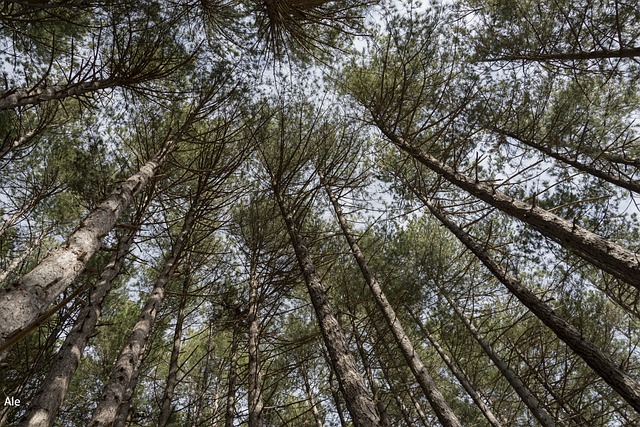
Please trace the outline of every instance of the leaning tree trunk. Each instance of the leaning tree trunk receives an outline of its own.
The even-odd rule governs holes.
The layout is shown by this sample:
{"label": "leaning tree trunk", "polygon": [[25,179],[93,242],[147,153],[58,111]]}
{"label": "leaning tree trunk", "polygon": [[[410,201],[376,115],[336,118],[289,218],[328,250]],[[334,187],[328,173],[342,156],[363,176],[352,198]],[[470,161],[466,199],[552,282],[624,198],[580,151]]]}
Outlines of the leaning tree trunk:
{"label": "leaning tree trunk", "polygon": [[441,423],[447,427],[461,427],[460,422],[449,406],[421,359],[407,335],[394,310],[387,299],[379,283],[368,266],[367,262],[356,241],[345,219],[339,204],[328,185],[323,185],[333,206],[341,228],[366,282],[393,335],[396,342],[402,353],[404,358]]}
{"label": "leaning tree trunk", "polygon": [[465,176],[444,164],[434,157],[411,145],[388,129],[379,117],[375,117],[378,127],[387,138],[399,148],[407,153],[428,168],[443,178],[503,212],[528,224],[550,239],[573,251],[585,260],[635,287],[640,288],[640,257],[635,253],[598,235],[537,206],[518,200],[499,191],[491,186]]}
{"label": "leaning tree trunk", "polygon": [[487,356],[492,360],[503,376],[509,383],[534,416],[543,427],[555,427],[555,422],[551,416],[542,406],[538,400],[531,392],[513,370],[511,370],[507,364],[493,349],[489,343],[465,315],[457,304],[447,293],[444,289],[441,289],[441,293],[472,336],[479,344]]}
{"label": "leaning tree trunk", "polygon": [[136,194],[145,188],[175,144],[168,142],[159,152],[136,173],[119,186],[105,201],[98,205],[71,235],[66,242],[47,256],[32,270],[10,286],[0,292],[0,347],[14,333],[18,333],[30,323],[40,316],[47,308],[65,289],[69,287],[82,271],[93,254],[100,248],[102,238],[109,233],[122,213],[130,204]]}
{"label": "leaning tree trunk", "polygon": [[501,423],[481,397],[479,392],[476,391],[465,371],[460,367],[456,366],[455,362],[451,360],[437,340],[433,336],[413,313],[410,313],[418,326],[421,332],[431,344],[445,364],[467,392],[492,427],[502,427]]}
{"label": "leaning tree trunk", "polygon": [[119,82],[114,79],[105,79],[86,82],[61,85],[39,86],[28,88],[15,88],[0,93],[0,110],[4,110],[31,105],[39,104],[46,101],[84,95],[96,91],[116,86]]}
{"label": "leaning tree trunk", "polygon": [[[237,370],[238,358],[239,335],[238,328],[234,321],[230,354],[230,364],[228,374],[228,385],[225,412],[225,427],[233,427],[234,422],[235,412]],[[211,341],[211,336],[209,339],[209,344]],[[212,348],[208,348],[209,353]]]}
{"label": "leaning tree trunk", "polygon": [[432,213],[473,253],[509,291],[539,319],[548,327],[601,377],[625,400],[635,409],[640,412],[640,383],[625,372],[607,355],[594,344],[583,336],[581,332],[562,318],[551,308],[528,289],[514,276],[501,266],[478,244],[464,231],[454,223],[440,210],[422,196],[423,201]]}
{"label": "leaning tree trunk", "polygon": [[79,364],[81,357],[90,338],[94,333],[104,303],[113,286],[114,279],[118,276],[130,247],[139,228],[139,224],[130,230],[118,243],[116,251],[102,273],[99,280],[91,291],[88,299],[88,303],[79,314],[74,326],[67,336],[56,356],[51,369],[43,381],[40,389],[35,397],[31,400],[27,411],[17,427],[49,427],[53,425],[57,414],[67,392],[72,378]]}
{"label": "leaning tree trunk", "polygon": [[344,394],[345,400],[353,422],[356,427],[366,427],[383,426],[375,404],[365,384],[364,379],[357,369],[356,362],[349,350],[344,332],[339,324],[331,306],[328,294],[323,285],[303,239],[295,223],[292,213],[286,208],[284,198],[276,187],[274,194],[290,237],[300,268],[302,272],[321,332],[339,383]]}
{"label": "leaning tree trunk", "polygon": [[250,270],[250,288],[248,318],[249,327],[248,348],[248,398],[249,412],[248,423],[249,427],[262,427],[264,422],[263,411],[264,406],[262,396],[262,382],[260,374],[260,356],[259,339],[260,329],[258,317],[258,294],[257,261],[256,257],[252,257]]}
{"label": "leaning tree trunk", "polygon": [[148,341],[159,310],[164,300],[166,287],[177,269],[182,253],[188,243],[190,232],[195,221],[198,201],[196,196],[186,216],[180,233],[176,240],[170,256],[165,262],[164,266],[155,283],[154,288],[148,298],[134,327],[127,343],[121,351],[113,369],[110,380],[104,391],[102,400],[94,411],[90,427],[104,427],[111,426],[117,414],[118,408],[122,402],[127,388],[140,365],[141,355]]}
{"label": "leaning tree trunk", "polygon": [[169,370],[163,395],[160,407],[160,414],[158,420],[158,427],[166,427],[172,414],[172,405],[174,392],[178,383],[179,359],[181,348],[183,332],[183,327],[185,316],[185,309],[188,296],[187,296],[191,278],[190,273],[190,261],[188,258],[185,263],[185,276],[175,325],[172,351],[169,364]]}

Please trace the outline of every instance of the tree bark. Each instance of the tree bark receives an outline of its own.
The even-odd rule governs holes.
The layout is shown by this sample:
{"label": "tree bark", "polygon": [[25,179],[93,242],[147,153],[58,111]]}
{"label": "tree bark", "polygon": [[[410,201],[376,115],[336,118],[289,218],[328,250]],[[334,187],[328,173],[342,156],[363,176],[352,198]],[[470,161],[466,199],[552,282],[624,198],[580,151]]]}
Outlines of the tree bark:
{"label": "tree bark", "polygon": [[330,303],[329,297],[317,273],[313,261],[293,219],[293,215],[288,210],[279,189],[275,187],[274,194],[289,234],[292,245],[306,284],[322,335],[338,380],[344,393],[345,400],[353,422],[356,427],[364,427],[383,426],[374,401],[366,387],[364,379],[357,369],[354,357],[350,354],[345,335],[336,318]]}
{"label": "tree bark", "polygon": [[441,288],[441,293],[469,332],[480,345],[485,353],[494,363],[504,377],[529,409],[531,413],[543,427],[556,427],[555,422],[551,416],[541,405],[538,400],[525,385],[515,372],[510,369],[506,363],[502,359],[493,349],[489,343],[481,334],[469,319],[468,319],[454,300]]}
{"label": "tree bark", "polygon": [[452,361],[438,342],[429,332],[415,315],[411,313],[422,334],[426,337],[448,368],[455,376],[487,420],[492,427],[502,427],[501,423],[481,397],[479,392],[474,388],[465,372]]}
{"label": "tree bark", "polygon": [[626,401],[636,410],[640,412],[640,383],[625,372],[608,356],[590,341],[584,337],[575,327],[567,322],[553,310],[530,291],[515,277],[491,258],[489,254],[466,233],[455,224],[442,212],[427,200],[423,199],[428,208],[492,273],[512,294],[549,328],[600,376]]}
{"label": "tree bark", "polygon": [[257,257],[252,256],[250,271],[250,288],[248,318],[249,327],[248,348],[248,391],[249,417],[248,421],[249,427],[262,427],[264,422],[263,411],[264,406],[262,396],[262,382],[260,374],[260,354],[259,341],[260,327],[258,317],[258,296]]}
{"label": "tree bark", "polygon": [[96,207],[71,235],[66,242],[47,256],[32,270],[10,286],[0,292],[0,346],[14,333],[18,332],[43,313],[56,297],[69,287],[83,270],[87,262],[100,247],[102,238],[112,230],[116,221],[138,193],[147,185],[165,159],[173,144],[169,143],[148,162],[136,173],[119,186],[106,200]]}
{"label": "tree bark", "polygon": [[163,395],[158,422],[158,427],[166,427],[173,412],[172,407],[173,397],[175,389],[178,383],[179,361],[179,357],[181,349],[185,311],[190,280],[190,262],[188,258],[185,263],[185,276],[183,284],[182,293],[178,310],[174,332],[173,345],[172,352],[170,357],[169,370]]}
{"label": "tree bark", "polygon": [[325,189],[334,209],[345,238],[368,286],[392,333],[395,340],[411,370],[441,423],[446,427],[461,427],[460,422],[449,406],[412,344],[397,316],[386,297],[379,283],[369,268],[365,258],[350,230],[339,204],[328,185],[324,185]]}
{"label": "tree bark", "polygon": [[481,62],[513,61],[520,60],[540,62],[579,60],[602,59],[625,58],[634,58],[640,56],[640,47],[632,47],[630,48],[624,48],[616,50],[599,50],[567,53],[545,54],[521,54],[507,55],[499,57],[487,59]]}
{"label": "tree bark", "polygon": [[39,247],[46,234],[51,229],[47,229],[42,232],[27,248],[23,249],[20,255],[16,257],[6,269],[0,273],[0,282],[3,281],[19,267],[21,263],[25,261],[28,257],[35,249]]}
{"label": "tree bark", "polygon": [[36,105],[46,101],[57,99],[62,99],[68,97],[84,95],[96,91],[116,86],[118,82],[112,79],[107,79],[88,82],[62,85],[40,86],[29,88],[16,88],[6,91],[0,93],[0,110],[4,110],[31,105]]}
{"label": "tree bark", "polygon": [[559,243],[564,247],[572,250],[585,260],[624,281],[640,289],[640,257],[635,253],[596,234],[541,208],[513,198],[484,183],[477,182],[457,172],[450,167],[443,164],[436,158],[411,145],[385,127],[381,119],[376,116],[375,120],[383,134],[399,148],[406,152],[428,168],[450,182],[507,214],[527,223],[548,238]]}
{"label": "tree bark", "polygon": [[559,153],[551,149],[547,146],[529,139],[520,136],[513,132],[506,131],[499,129],[494,129],[495,132],[501,135],[512,138],[527,146],[535,149],[561,162],[569,165],[580,171],[585,172],[593,176],[630,191],[640,194],[640,185],[638,182],[619,178],[592,166],[581,162]]}
{"label": "tree bark", "polygon": [[90,338],[94,333],[105,300],[113,287],[113,283],[121,269],[127,253],[140,226],[136,226],[125,235],[119,242],[115,253],[103,271],[98,281],[92,290],[88,299],[88,303],[79,314],[74,326],[66,338],[58,353],[50,371],[45,378],[37,395],[31,400],[27,411],[17,427],[49,427],[53,425],[57,414],[66,394],[73,375],[77,368],[86,346]]}
{"label": "tree bark", "polygon": [[228,375],[228,386],[225,413],[225,427],[233,427],[235,412],[235,400],[237,373],[239,334],[235,323],[233,327],[230,355],[230,363]]}
{"label": "tree bark", "polygon": [[191,229],[195,221],[198,202],[196,197],[192,204],[186,216],[179,235],[176,240],[170,256],[165,262],[162,270],[155,283],[154,288],[148,298],[135,325],[128,341],[122,350],[117,360],[109,382],[104,391],[102,400],[94,411],[90,427],[107,427],[112,425],[128,385],[140,365],[142,352],[148,341],[159,310],[162,305],[165,295],[165,289],[177,269],[183,251],[187,245]]}

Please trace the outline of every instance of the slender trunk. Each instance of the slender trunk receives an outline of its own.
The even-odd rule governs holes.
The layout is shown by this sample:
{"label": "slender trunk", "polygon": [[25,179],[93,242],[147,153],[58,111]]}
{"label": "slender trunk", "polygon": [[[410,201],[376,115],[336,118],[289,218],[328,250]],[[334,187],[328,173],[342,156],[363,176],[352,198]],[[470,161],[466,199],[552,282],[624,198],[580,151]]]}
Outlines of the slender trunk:
{"label": "slender trunk", "polygon": [[276,188],[275,197],[287,228],[300,268],[303,274],[310,298],[315,311],[320,329],[338,380],[344,393],[346,403],[355,427],[370,427],[383,425],[374,402],[366,387],[364,379],[358,371],[354,358],[350,353],[344,332],[339,324],[331,306],[329,297],[318,275],[314,264],[294,221],[293,216],[286,207],[281,193]]}
{"label": "slender trunk", "polygon": [[580,60],[601,59],[624,58],[634,58],[640,56],[640,47],[632,47],[630,48],[623,48],[616,50],[599,50],[567,53],[545,54],[536,54],[508,55],[500,57],[492,58],[482,61],[483,62],[512,61],[521,60],[540,62],[561,61],[571,61]]}
{"label": "slender trunk", "polygon": [[311,406],[312,415],[313,415],[315,423],[317,427],[323,427],[324,423],[320,415],[318,408],[318,404],[315,400],[312,388],[307,374],[308,370],[306,368],[303,363],[300,373],[302,377],[308,399]]}
{"label": "slender trunk", "polygon": [[162,305],[165,294],[165,288],[177,269],[181,255],[187,244],[191,229],[195,221],[197,198],[192,204],[185,218],[184,223],[172,251],[155,283],[154,288],[148,298],[134,327],[127,343],[122,350],[117,360],[109,382],[103,394],[102,400],[94,411],[90,427],[109,426],[114,422],[118,408],[122,402],[126,389],[140,364],[142,352],[148,341],[159,310]]}
{"label": "slender trunk", "polygon": [[587,261],[635,287],[640,288],[640,258],[633,252],[577,225],[539,207],[513,198],[504,193],[498,191],[491,186],[469,178],[457,172],[450,167],[443,164],[436,158],[411,145],[387,129],[380,119],[376,117],[379,128],[397,147],[406,152],[425,166],[445,179],[503,212],[528,224],[550,239],[559,243],[564,247],[572,250],[578,255]]}
{"label": "slender trunk", "polygon": [[135,226],[119,241],[116,251],[102,273],[98,281],[92,290],[88,299],[88,303],[79,314],[74,326],[67,336],[56,357],[51,369],[44,380],[38,394],[32,399],[26,412],[18,427],[48,427],[53,425],[58,411],[68,390],[72,378],[77,368],[86,346],[90,338],[94,333],[104,303],[113,286],[113,282],[121,270],[123,263],[139,227]]}
{"label": "slender trunk", "polygon": [[512,138],[557,160],[573,167],[578,170],[582,171],[620,187],[636,193],[640,195],[640,184],[636,181],[626,180],[612,175],[599,169],[559,153],[545,145],[536,142],[522,137],[515,133],[497,129],[493,130],[499,134]]}
{"label": "slender trunk", "polygon": [[117,81],[113,79],[95,80],[94,81],[62,85],[40,86],[29,88],[16,88],[6,91],[0,93],[0,110],[10,109],[30,105],[34,105],[51,100],[83,95],[118,85]]}
{"label": "slender trunk", "polygon": [[260,374],[260,356],[259,339],[260,329],[258,317],[258,294],[257,261],[255,256],[251,261],[249,306],[248,317],[249,328],[248,347],[248,389],[249,418],[248,423],[249,427],[262,427],[264,422],[263,411],[264,406],[262,396],[262,382]]}
{"label": "slender trunk", "polygon": [[172,405],[174,390],[178,383],[179,359],[181,348],[183,332],[183,326],[185,315],[185,309],[187,301],[187,297],[190,280],[190,262],[188,258],[185,263],[185,276],[183,284],[182,293],[178,310],[174,332],[173,345],[169,366],[169,370],[163,395],[158,423],[158,427],[166,427],[173,412]]}
{"label": "slender trunk", "polygon": [[26,213],[30,211],[35,207],[38,202],[38,198],[32,198],[21,206],[20,209],[4,222],[0,227],[0,236],[4,235],[5,232],[11,227],[17,223],[20,218]]}
{"label": "slender trunk", "polygon": [[387,368],[381,362],[381,369],[383,376],[396,403],[401,412],[404,422],[407,427],[416,427],[415,421],[414,421],[409,413],[407,408],[402,399],[399,392],[394,385],[391,379]]}
{"label": "slender trunk", "polygon": [[386,297],[379,283],[369,268],[365,258],[358,245],[345,219],[339,204],[328,185],[324,185],[328,196],[333,206],[341,228],[368,286],[392,333],[395,340],[411,370],[441,423],[447,427],[461,427],[461,424],[449,406],[412,344],[392,307]]}
{"label": "slender trunk", "polygon": [[[345,418],[340,400],[340,395],[336,389],[333,381],[334,371],[332,367],[330,367],[329,376],[329,386],[331,394],[339,419],[341,427],[348,427],[348,424]],[[328,363],[330,366],[330,361]]]}
{"label": "slender trunk", "polygon": [[[124,427],[126,426],[130,416],[132,399],[139,378],[140,370],[136,369],[127,387],[123,396],[122,402],[119,406],[112,427]],[[144,352],[144,357],[143,355],[140,360],[144,360],[148,354],[150,349],[148,343]]]}
{"label": "slender trunk", "polygon": [[366,376],[370,386],[371,391],[379,413],[383,422],[387,425],[392,425],[389,420],[386,408],[381,400],[381,394],[378,385],[374,376],[373,371],[369,362],[369,356],[365,350],[365,349],[355,323],[355,313],[349,309],[351,323],[353,335],[360,358],[362,361]]}
{"label": "slender trunk", "polygon": [[581,414],[578,410],[571,405],[561,395],[557,393],[553,386],[551,386],[547,380],[535,366],[532,366],[528,359],[518,348],[518,346],[509,341],[510,344],[513,350],[527,366],[537,380],[544,388],[549,395],[557,402],[560,407],[568,416],[573,423],[579,426],[586,426],[590,424]]}
{"label": "slender trunk", "polygon": [[239,340],[237,326],[234,324],[232,335],[232,340],[230,354],[230,363],[228,375],[228,387],[225,414],[225,427],[233,427],[235,412],[235,398],[236,388],[237,372],[238,352]]}
{"label": "slender trunk", "polygon": [[139,172],[132,176],[119,186],[108,198],[92,211],[89,215],[71,235],[66,242],[47,256],[32,270],[10,286],[0,291],[0,346],[14,333],[25,327],[43,313],[56,297],[69,287],[82,271],[89,260],[100,247],[102,238],[111,231],[123,211],[129,206],[135,195],[147,185],[174,144],[167,143],[162,150],[141,168]]}
{"label": "slender trunk", "polygon": [[514,276],[501,266],[479,245],[465,232],[449,219],[446,215],[427,200],[423,198],[423,200],[431,212],[472,252],[511,293],[551,330],[580,357],[600,376],[625,400],[635,409],[640,412],[640,383],[623,371],[613,360],[590,341],[583,337],[582,333],[558,315],[550,307],[531,292]]}
{"label": "slender trunk", "polygon": [[415,315],[411,313],[422,333],[431,344],[448,368],[455,376],[485,417],[491,426],[496,427],[502,427],[501,423],[481,397],[479,392],[474,388],[465,372],[452,361],[438,342],[429,332]]}
{"label": "slender trunk", "polygon": [[469,332],[480,345],[485,353],[494,363],[504,377],[513,388],[541,425],[545,427],[555,427],[556,424],[551,416],[541,405],[537,399],[524,384],[514,371],[512,371],[504,361],[493,349],[487,340],[481,334],[469,319],[468,319],[454,300],[441,288],[441,293]]}
{"label": "slender trunk", "polygon": [[[204,425],[204,408],[206,404],[204,396],[205,396],[209,379],[211,353],[213,350],[213,316],[209,320],[207,347],[207,351],[205,357],[204,366],[201,380],[199,382],[198,387],[195,420],[194,426],[197,427]],[[235,375],[235,366],[233,366],[233,370],[229,373]],[[225,427],[229,427],[226,424]]]}

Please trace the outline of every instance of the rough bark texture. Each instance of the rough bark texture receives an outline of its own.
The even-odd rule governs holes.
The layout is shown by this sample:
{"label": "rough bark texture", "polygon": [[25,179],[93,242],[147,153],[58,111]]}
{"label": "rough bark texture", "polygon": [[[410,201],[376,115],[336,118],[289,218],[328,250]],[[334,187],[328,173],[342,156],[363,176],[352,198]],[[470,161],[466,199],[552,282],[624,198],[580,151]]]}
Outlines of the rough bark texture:
{"label": "rough bark texture", "polygon": [[57,354],[51,369],[45,378],[37,395],[32,399],[24,416],[17,426],[22,427],[47,427],[52,426],[68,389],[71,379],[77,368],[87,343],[94,332],[105,300],[112,288],[114,280],[120,272],[122,265],[137,231],[137,227],[132,230],[119,242],[115,253],[103,271],[99,280],[90,293],[87,304],[79,314],[75,324]]}
{"label": "rough bark texture", "polygon": [[123,400],[127,388],[140,365],[142,353],[149,339],[157,314],[161,307],[165,296],[165,288],[178,267],[180,257],[188,241],[189,233],[195,221],[195,208],[198,202],[194,201],[186,216],[180,233],[176,240],[170,257],[166,260],[162,270],[155,283],[154,288],[149,296],[135,325],[128,341],[122,350],[117,360],[109,382],[103,394],[103,398],[94,411],[90,427],[108,427],[113,424],[119,407]]}
{"label": "rough bark texture", "polygon": [[458,305],[451,299],[447,293],[443,291],[442,294],[446,299],[456,314],[474,338],[480,345],[485,353],[494,363],[504,377],[529,409],[531,413],[543,427],[555,427],[555,422],[551,416],[541,405],[538,400],[530,391],[521,380],[514,371],[511,370],[508,366],[493,349],[489,343],[481,334],[469,319],[468,320]]}
{"label": "rough bark texture", "polygon": [[166,156],[170,143],[165,148],[141,168],[139,172],[132,176],[119,186],[106,200],[96,207],[71,235],[66,242],[47,256],[32,270],[7,288],[0,291],[0,346],[12,334],[26,326],[44,312],[47,308],[80,274],[88,261],[100,247],[102,238],[111,231],[123,211],[129,206],[135,195],[147,185]]}
{"label": "rough bark texture", "polygon": [[275,196],[284,220],[301,270],[311,299],[329,356],[344,395],[348,410],[356,427],[364,427],[383,426],[374,401],[366,387],[364,379],[357,369],[355,360],[349,351],[344,332],[339,324],[331,306],[328,295],[318,275],[314,264],[294,221],[292,214],[287,210],[282,196],[276,188]]}
{"label": "rough bark texture", "polygon": [[64,85],[39,86],[27,89],[23,88],[13,89],[0,93],[0,110],[4,110],[19,107],[38,104],[46,101],[63,98],[83,95],[95,91],[115,86],[117,85],[117,81],[109,79],[107,80],[99,80],[95,81]]}
{"label": "rough bark texture", "polygon": [[248,359],[249,364],[248,369],[248,379],[249,427],[262,427],[264,422],[263,416],[262,381],[260,375],[260,359],[259,336],[260,330],[258,318],[258,295],[257,262],[255,258],[251,261],[250,284],[249,306],[248,317],[249,328],[248,351]]}
{"label": "rough bark texture", "polygon": [[459,421],[453,412],[420,358],[407,335],[396,314],[386,297],[379,283],[369,268],[365,258],[358,245],[345,219],[340,206],[329,187],[325,185],[326,192],[333,206],[341,228],[366,282],[392,333],[395,340],[411,370],[441,423],[447,427],[462,427]]}
{"label": "rough bark texture", "polygon": [[468,235],[432,204],[425,200],[429,209],[491,272],[514,295],[539,319],[548,327],[579,356],[619,394],[624,399],[635,409],[640,412],[640,384],[620,368],[613,360],[587,339],[572,325],[567,322],[530,291],[517,279],[491,258],[489,254]]}
{"label": "rough bark texture", "polygon": [[491,426],[496,427],[502,427],[501,423],[481,397],[479,393],[474,388],[465,372],[457,367],[455,363],[452,361],[438,342],[422,325],[419,325],[422,332],[447,366],[464,388],[485,417]]}
{"label": "rough bark texture", "polygon": [[178,383],[179,361],[179,357],[181,348],[183,331],[183,326],[185,315],[185,309],[189,284],[191,278],[189,273],[190,267],[187,259],[185,269],[185,278],[183,284],[182,292],[175,325],[172,351],[169,364],[169,370],[163,395],[158,423],[158,427],[164,427],[168,425],[171,416],[173,412],[172,407],[174,391]]}
{"label": "rough bark texture", "polygon": [[620,279],[640,289],[640,256],[629,250],[554,214],[536,206],[523,202],[498,191],[491,186],[471,179],[457,172],[434,157],[409,144],[389,130],[378,120],[378,125],[382,132],[398,147],[409,154],[421,163],[448,181],[507,214],[527,223],[548,238],[557,242],[567,249],[571,249],[578,255],[587,261]]}

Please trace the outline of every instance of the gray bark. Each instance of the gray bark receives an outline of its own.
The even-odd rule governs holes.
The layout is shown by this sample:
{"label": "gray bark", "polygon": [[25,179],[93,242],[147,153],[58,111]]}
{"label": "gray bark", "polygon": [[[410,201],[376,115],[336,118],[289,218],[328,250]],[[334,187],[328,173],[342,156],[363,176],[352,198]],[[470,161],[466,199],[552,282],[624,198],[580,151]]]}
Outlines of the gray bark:
{"label": "gray bark", "polygon": [[179,361],[179,357],[181,348],[183,331],[183,325],[185,317],[185,310],[190,279],[190,272],[189,259],[185,264],[185,276],[183,284],[182,293],[179,306],[174,330],[173,345],[169,365],[169,370],[161,403],[160,413],[158,423],[158,427],[166,427],[173,412],[172,407],[174,391],[178,383]]}
{"label": "gray bark", "polygon": [[90,338],[94,333],[105,300],[112,288],[113,282],[120,271],[138,228],[132,230],[119,242],[115,253],[105,268],[89,296],[88,303],[79,314],[75,324],[57,354],[51,369],[45,378],[37,395],[31,400],[27,411],[17,427],[49,427],[53,425],[58,411],[64,399],[73,375],[77,368],[85,348]]}
{"label": "gray bark", "polygon": [[248,387],[249,419],[248,421],[249,427],[262,427],[264,422],[263,411],[264,405],[262,397],[262,381],[260,375],[260,359],[259,336],[260,330],[258,318],[258,294],[257,261],[254,256],[251,261],[249,306],[248,317],[249,328],[248,349]]}
{"label": "gray bark", "polygon": [[162,270],[155,283],[154,288],[149,296],[135,325],[128,341],[120,353],[109,382],[104,391],[102,400],[94,411],[90,427],[107,427],[113,425],[118,409],[126,394],[126,390],[140,365],[142,353],[148,341],[158,313],[162,305],[165,295],[165,289],[177,269],[181,255],[187,244],[191,229],[195,221],[197,200],[194,200],[186,216],[179,235],[176,239],[171,255],[165,262]]}
{"label": "gray bark", "polygon": [[47,101],[57,99],[62,99],[67,97],[78,96],[117,85],[117,81],[110,79],[62,85],[38,86],[31,88],[18,88],[5,91],[0,93],[0,110],[4,110],[31,105],[35,105]]}
{"label": "gray bark", "polygon": [[492,347],[473,324],[464,314],[455,301],[443,290],[441,293],[445,298],[451,307],[473,337],[480,345],[485,353],[492,361],[529,409],[531,413],[543,427],[556,427],[555,422],[551,416],[542,406],[537,399],[526,386],[513,370],[510,369],[506,362],[494,351]]}
{"label": "gray bark", "polygon": [[625,372],[607,355],[586,338],[572,325],[566,321],[530,291],[514,276],[501,266],[477,243],[429,201],[423,199],[429,209],[491,272],[506,288],[539,319],[548,327],[580,357],[599,375],[625,400],[635,409],[640,412],[640,383]]}
{"label": "gray bark", "polygon": [[383,426],[374,401],[366,387],[364,379],[357,369],[355,361],[349,350],[344,332],[339,324],[331,306],[329,297],[317,273],[313,261],[291,214],[286,207],[282,195],[275,189],[274,194],[284,221],[310,296],[325,345],[328,351],[331,363],[334,368],[355,427],[364,427]]}
{"label": "gray bark", "polygon": [[111,231],[120,215],[131,203],[135,195],[147,185],[164,159],[172,144],[168,145],[141,168],[139,172],[132,176],[123,183],[103,202],[92,211],[71,235],[66,242],[47,256],[32,270],[10,286],[0,292],[0,347],[12,333],[18,332],[44,312],[47,308],[78,276],[83,270],[87,262],[100,247],[102,238]]}
{"label": "gray bark", "polygon": [[325,185],[326,192],[333,206],[341,228],[366,282],[393,335],[396,342],[402,353],[404,358],[441,423],[447,427],[461,427],[460,422],[449,406],[412,344],[392,307],[373,273],[369,268],[365,258],[358,245],[345,219],[340,206],[329,187]]}
{"label": "gray bark", "polygon": [[528,224],[550,239],[573,251],[587,261],[620,279],[640,289],[640,256],[625,248],[554,214],[536,206],[513,198],[497,190],[491,186],[471,179],[459,173],[452,168],[443,164],[436,158],[411,145],[387,129],[379,118],[375,118],[380,130],[398,147],[409,154],[422,164],[448,181],[484,201],[490,205]]}

